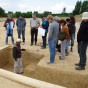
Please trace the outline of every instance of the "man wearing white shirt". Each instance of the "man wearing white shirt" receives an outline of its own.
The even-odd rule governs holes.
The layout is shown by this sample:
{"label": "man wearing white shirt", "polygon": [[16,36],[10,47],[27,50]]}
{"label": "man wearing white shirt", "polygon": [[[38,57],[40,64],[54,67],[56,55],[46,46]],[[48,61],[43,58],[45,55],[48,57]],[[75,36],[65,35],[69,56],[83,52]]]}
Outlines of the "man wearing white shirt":
{"label": "man wearing white shirt", "polygon": [[[31,18],[30,23],[31,35],[31,45],[33,45],[35,39],[35,45],[37,44],[37,40],[38,28],[40,26],[40,22],[36,17],[36,15],[32,15],[32,20]],[[35,38],[34,37],[35,35]]]}

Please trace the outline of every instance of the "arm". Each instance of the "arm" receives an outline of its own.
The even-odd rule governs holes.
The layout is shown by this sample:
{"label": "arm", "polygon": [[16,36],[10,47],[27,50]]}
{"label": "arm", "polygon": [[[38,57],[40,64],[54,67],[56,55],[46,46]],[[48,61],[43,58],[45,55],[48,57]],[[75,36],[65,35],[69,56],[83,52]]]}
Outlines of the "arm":
{"label": "arm", "polygon": [[24,25],[26,28],[26,20],[24,18]]}
{"label": "arm", "polygon": [[4,27],[8,26],[7,25],[7,19],[4,24]]}
{"label": "arm", "polygon": [[13,24],[13,29],[15,25],[15,22],[13,18],[12,20]]}
{"label": "arm", "polygon": [[18,20],[17,18],[16,25],[18,28]]}
{"label": "arm", "polygon": [[40,21],[38,19],[38,28],[40,25]]}
{"label": "arm", "polygon": [[53,31],[53,25],[51,23],[50,27],[49,31],[50,29],[49,33],[48,40],[51,40],[52,39]]}
{"label": "arm", "polygon": [[31,19],[30,22],[30,30],[32,28],[31,23]]}
{"label": "arm", "polygon": [[13,47],[13,57],[15,60],[16,61],[17,60],[16,53],[16,47]]}
{"label": "arm", "polygon": [[80,27],[77,34],[77,42],[81,42],[79,41],[83,40],[83,36],[84,30],[82,24],[83,26],[83,21],[80,25]]}

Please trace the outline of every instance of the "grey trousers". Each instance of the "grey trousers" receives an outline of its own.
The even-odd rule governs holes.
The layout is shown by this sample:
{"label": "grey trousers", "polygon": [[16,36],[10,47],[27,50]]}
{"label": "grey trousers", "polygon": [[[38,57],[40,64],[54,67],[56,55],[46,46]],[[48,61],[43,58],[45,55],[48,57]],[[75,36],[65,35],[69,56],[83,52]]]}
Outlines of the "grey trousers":
{"label": "grey trousers", "polygon": [[65,52],[66,42],[68,40],[63,40],[65,41],[61,41],[61,59],[65,59],[65,54],[66,56]]}
{"label": "grey trousers", "polygon": [[21,58],[17,58],[17,61],[14,60],[14,73],[19,73],[19,74],[23,72],[22,59]]}

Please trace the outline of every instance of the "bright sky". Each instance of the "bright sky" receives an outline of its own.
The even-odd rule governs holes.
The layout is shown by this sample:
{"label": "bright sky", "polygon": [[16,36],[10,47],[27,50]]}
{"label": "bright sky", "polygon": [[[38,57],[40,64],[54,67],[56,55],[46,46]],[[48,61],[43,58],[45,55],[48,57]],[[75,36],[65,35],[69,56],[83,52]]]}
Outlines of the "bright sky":
{"label": "bright sky", "polygon": [[[0,0],[0,7],[2,7],[6,12],[11,11],[15,12],[18,11],[25,12],[30,11],[35,12],[33,11],[37,11],[41,13],[45,11],[50,11],[54,13],[61,13],[64,7],[66,7],[66,12],[72,12],[73,8],[74,10],[75,5],[78,0]],[[80,0],[82,1],[84,0]]]}

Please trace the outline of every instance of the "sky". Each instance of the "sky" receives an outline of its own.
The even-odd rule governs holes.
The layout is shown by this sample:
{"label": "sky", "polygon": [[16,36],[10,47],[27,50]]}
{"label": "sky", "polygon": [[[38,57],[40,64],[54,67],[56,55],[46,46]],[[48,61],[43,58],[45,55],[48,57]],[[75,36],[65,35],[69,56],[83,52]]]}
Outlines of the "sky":
{"label": "sky", "polygon": [[[40,13],[44,12],[45,11],[49,11],[53,13],[61,13],[62,12],[64,7],[66,8],[66,12],[72,12],[75,7],[75,5],[78,0],[0,0],[0,7],[2,7],[5,11],[6,12],[10,11],[14,12],[19,11],[24,12],[33,11],[31,12],[38,11]],[[82,1],[84,0],[80,0]]]}

